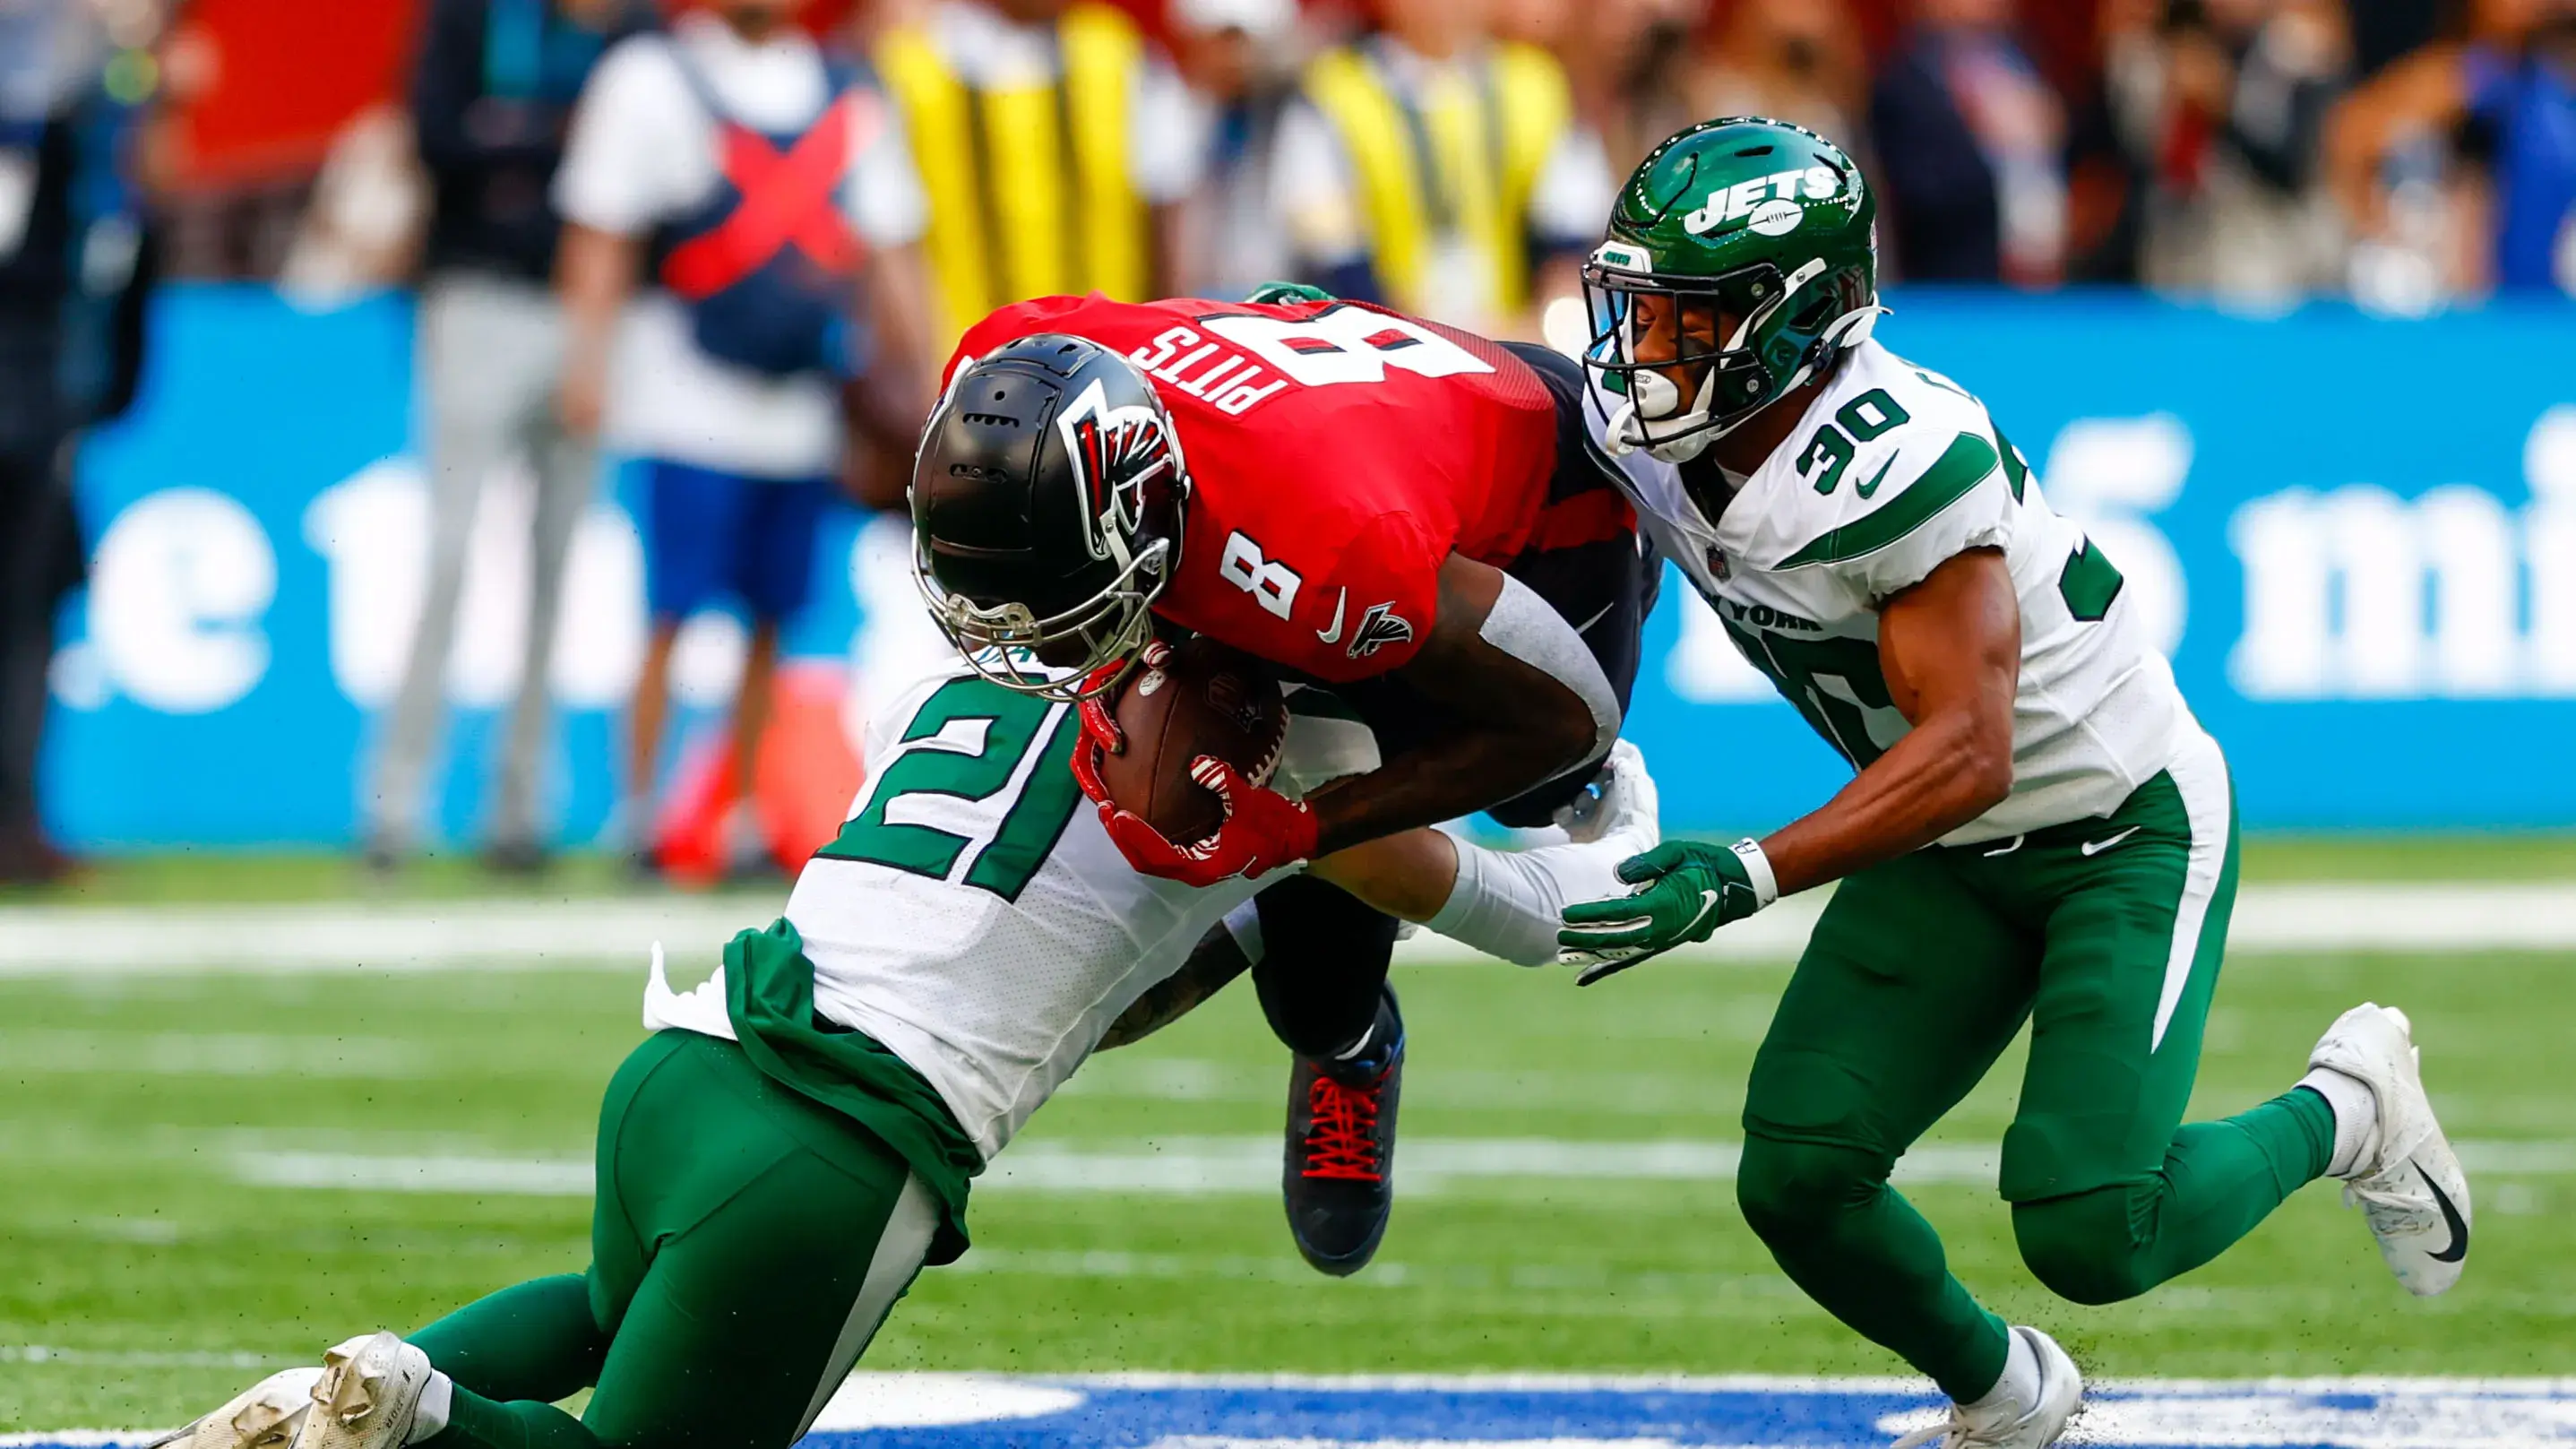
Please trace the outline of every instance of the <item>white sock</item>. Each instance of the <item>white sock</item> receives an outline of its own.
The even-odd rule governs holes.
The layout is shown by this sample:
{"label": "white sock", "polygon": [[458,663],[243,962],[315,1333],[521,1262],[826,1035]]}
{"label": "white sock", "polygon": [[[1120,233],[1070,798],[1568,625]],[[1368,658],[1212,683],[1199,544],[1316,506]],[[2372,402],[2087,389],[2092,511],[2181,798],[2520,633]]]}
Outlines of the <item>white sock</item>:
{"label": "white sock", "polygon": [[2315,1091],[2327,1101],[2335,1117],[2334,1145],[2326,1175],[2334,1178],[2348,1177],[2358,1167],[2369,1144],[2374,1140],[2377,1124],[2376,1099],[2366,1084],[2351,1076],[2328,1068],[2314,1068],[2295,1085]]}
{"label": "white sock", "polygon": [[2040,1392],[2041,1371],[2037,1357],[2023,1334],[2016,1330],[2007,1329],[2009,1344],[2006,1364],[1995,1386],[1979,1399],[1959,1406],[1964,1410],[1976,1411],[2025,1406],[2036,1403]]}
{"label": "white sock", "polygon": [[416,1404],[414,1420],[405,1440],[406,1444],[417,1443],[445,1430],[449,1424],[454,1387],[452,1379],[445,1373],[433,1370],[422,1390]]}

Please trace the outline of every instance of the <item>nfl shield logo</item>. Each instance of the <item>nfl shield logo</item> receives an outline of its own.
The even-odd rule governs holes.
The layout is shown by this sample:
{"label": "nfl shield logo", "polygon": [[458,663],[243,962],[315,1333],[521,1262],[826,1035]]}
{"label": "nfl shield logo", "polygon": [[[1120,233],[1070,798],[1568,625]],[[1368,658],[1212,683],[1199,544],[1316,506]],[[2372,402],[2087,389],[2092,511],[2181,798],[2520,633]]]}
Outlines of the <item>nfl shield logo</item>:
{"label": "nfl shield logo", "polygon": [[1716,545],[1712,544],[1707,547],[1706,554],[1707,565],[1712,576],[1721,583],[1731,578],[1730,565],[1722,549]]}

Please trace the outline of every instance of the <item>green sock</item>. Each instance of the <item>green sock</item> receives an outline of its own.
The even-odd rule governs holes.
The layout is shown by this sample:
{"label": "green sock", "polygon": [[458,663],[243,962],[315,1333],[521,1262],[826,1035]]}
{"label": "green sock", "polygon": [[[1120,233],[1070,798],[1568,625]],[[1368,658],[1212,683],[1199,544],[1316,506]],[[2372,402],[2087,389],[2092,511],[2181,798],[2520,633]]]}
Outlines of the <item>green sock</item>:
{"label": "green sock", "polygon": [[491,1400],[554,1403],[595,1384],[609,1344],[609,1335],[596,1326],[585,1276],[566,1274],[532,1280],[495,1292],[413,1333],[408,1340],[427,1354],[435,1368],[449,1375],[459,1387]]}
{"label": "green sock", "polygon": [[2296,1089],[2246,1112],[2222,1120],[2183,1126],[2172,1141],[2162,1170],[2153,1178],[2064,1197],[2015,1204],[2013,1224],[2026,1263],[2050,1289],[2077,1302],[2100,1304],[2125,1300],[2209,1261],[2251,1231],[2295,1190],[2324,1173],[2333,1146],[2333,1111],[2317,1092]]}
{"label": "green sock", "polygon": [[2002,1376],[2010,1344],[2007,1324],[1981,1306],[1947,1269],[1944,1248],[1930,1224],[1886,1181],[1887,1159],[1857,1149],[1777,1140],[1749,1133],[1739,1171],[1739,1199],[1747,1217],[1787,1275],[1816,1302],[1853,1330],[1893,1351],[1960,1403],[1984,1396]]}
{"label": "green sock", "polygon": [[600,1443],[578,1418],[548,1403],[531,1401],[497,1402],[458,1385],[453,1392],[447,1429],[420,1442],[419,1449],[601,1449]]}

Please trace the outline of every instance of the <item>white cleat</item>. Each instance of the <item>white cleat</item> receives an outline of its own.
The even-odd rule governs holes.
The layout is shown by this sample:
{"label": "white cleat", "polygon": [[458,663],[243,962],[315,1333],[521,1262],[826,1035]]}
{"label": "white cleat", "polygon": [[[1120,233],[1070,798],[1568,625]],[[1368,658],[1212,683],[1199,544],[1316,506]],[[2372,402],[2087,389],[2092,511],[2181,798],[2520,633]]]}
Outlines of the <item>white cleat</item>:
{"label": "white cleat", "polygon": [[2375,1126],[2345,1178],[2345,1203],[2359,1206],[2390,1270],[2411,1293],[2426,1297],[2444,1292],[2460,1278],[2469,1246],[2472,1212],[2469,1188],[2458,1158],[2437,1122],[2420,1077],[2420,1051],[2411,1042],[2411,1023],[2401,1011],[2366,1003],[2347,1012],[2333,1024],[2312,1053],[2309,1065],[2348,1076],[2368,1087],[2375,1104]]}
{"label": "white cleat", "polygon": [[422,1393],[433,1372],[425,1352],[387,1331],[351,1339],[328,1352],[323,1371],[311,1390],[312,1407],[295,1436],[292,1449],[397,1449],[408,1441]]}
{"label": "white cleat", "polygon": [[1974,1406],[1953,1404],[1947,1421],[1910,1434],[1896,1442],[1892,1449],[2043,1449],[2058,1442],[2082,1403],[2083,1381],[2073,1361],[2052,1338],[2033,1328],[2016,1326],[2010,1331],[2025,1343],[2036,1359],[2039,1376],[2038,1391],[2028,1403],[2009,1395],[1994,1395]]}
{"label": "white cleat", "polygon": [[288,1449],[312,1406],[312,1387],[325,1370],[317,1367],[300,1367],[275,1373],[210,1413],[149,1443],[145,1449]]}

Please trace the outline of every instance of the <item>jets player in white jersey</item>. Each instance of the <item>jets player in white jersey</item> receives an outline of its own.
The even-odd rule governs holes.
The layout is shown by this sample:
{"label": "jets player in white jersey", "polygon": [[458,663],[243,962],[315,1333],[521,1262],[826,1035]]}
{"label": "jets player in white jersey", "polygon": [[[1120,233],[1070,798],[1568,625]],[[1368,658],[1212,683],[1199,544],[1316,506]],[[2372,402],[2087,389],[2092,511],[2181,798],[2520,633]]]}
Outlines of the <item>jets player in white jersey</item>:
{"label": "jets player in white jersey", "polygon": [[[1136,873],[1084,798],[1067,763],[1083,738],[1075,704],[1006,688],[960,661],[880,711],[866,748],[876,772],[838,837],[802,871],[781,921],[735,937],[713,979],[686,994],[668,988],[657,950],[643,1017],[654,1030],[608,1085],[601,1122],[590,1267],[505,1288],[404,1337],[388,1331],[347,1340],[313,1367],[276,1374],[162,1442],[191,1449],[786,1449],[804,1434],[918,1270],[962,1253],[968,1183],[1095,1048],[1139,1038],[1221,983],[1174,980],[1190,950],[1259,887],[1241,876],[1203,889]],[[1320,858],[1310,869],[1373,904],[1525,965],[1549,959],[1563,903],[1615,888],[1614,865],[1658,839],[1653,786],[1632,746],[1619,745],[1597,790],[1568,809],[1568,843],[1497,853],[1424,829]],[[1281,789],[1298,791],[1375,766],[1375,741],[1347,720],[1293,716],[1279,766]],[[554,1406],[586,1388],[594,1391],[579,1417]]]}
{"label": "jets player in white jersey", "polygon": [[2455,1282],[2468,1246],[2470,1195],[2423,1092],[2406,1017],[2366,1003],[2333,1023],[2290,1092],[2223,1121],[2183,1124],[2237,880],[2236,826],[2228,766],[2134,620],[2116,563],[2048,505],[2025,459],[1967,389],[1876,342],[1874,198],[1856,165],[1824,137],[1767,119],[1735,118],[1696,125],[1660,145],[1630,177],[1589,267],[1594,440],[1616,467],[1655,544],[1686,576],[1741,651],[1857,771],[1844,790],[1769,836],[1728,846],[1670,842],[1619,867],[1632,892],[1569,907],[1560,941],[1587,984],[1819,884],[1839,880],[1751,1070],[1738,1186],[1742,1210],[1787,1273],[1842,1321],[1930,1375],[1955,1403],[1949,1420],[1905,1442],[2029,1449],[2056,1441],[2082,1396],[2076,1367],[2047,1335],[2001,1322],[1950,1275],[1934,1232],[1887,1183],[1894,1161],[1979,1080],[2027,1018],[2032,1048],[1999,1180],[2025,1262],[2046,1286],[2080,1304],[2127,1299],[2214,1257],[2310,1179],[2340,1177],[2402,1284],[2427,1295]]}

